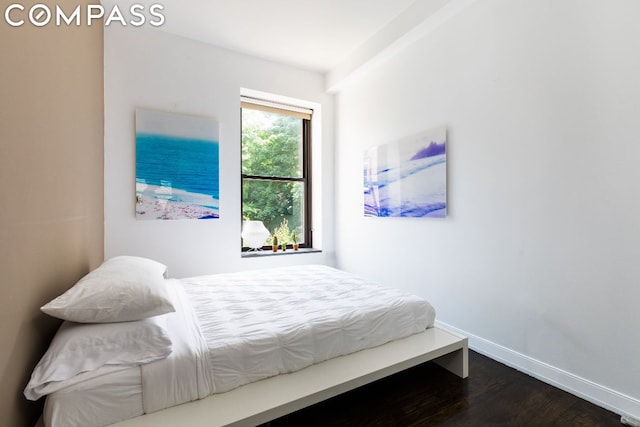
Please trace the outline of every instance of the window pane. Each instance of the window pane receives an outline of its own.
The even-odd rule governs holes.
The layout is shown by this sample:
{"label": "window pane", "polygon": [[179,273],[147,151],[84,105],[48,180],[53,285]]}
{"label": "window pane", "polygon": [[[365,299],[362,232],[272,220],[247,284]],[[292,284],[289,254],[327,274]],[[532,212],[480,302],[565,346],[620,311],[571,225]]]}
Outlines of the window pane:
{"label": "window pane", "polygon": [[242,174],[246,175],[297,178],[302,177],[302,119],[275,113],[243,108],[242,113]]}
{"label": "window pane", "polygon": [[243,179],[243,219],[261,220],[272,235],[284,220],[289,230],[289,236],[279,236],[287,238],[288,244],[292,243],[291,234],[295,231],[298,243],[304,244],[304,211],[304,184],[300,182],[288,182],[264,180]]}

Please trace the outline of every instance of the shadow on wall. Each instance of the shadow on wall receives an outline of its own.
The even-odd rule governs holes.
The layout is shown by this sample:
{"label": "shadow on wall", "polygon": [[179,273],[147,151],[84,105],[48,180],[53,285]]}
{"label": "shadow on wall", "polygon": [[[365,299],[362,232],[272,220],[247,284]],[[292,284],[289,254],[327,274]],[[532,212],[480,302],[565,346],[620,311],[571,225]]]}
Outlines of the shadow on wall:
{"label": "shadow on wall", "polygon": [[[33,426],[41,415],[44,403],[44,399],[34,402],[27,400],[23,394],[23,390],[30,378],[32,370],[46,350],[54,335],[60,325],[61,321],[41,313],[38,307],[33,310],[34,316],[28,321],[22,323],[16,336],[16,341],[10,345],[4,342],[11,350],[8,354],[8,358],[5,370],[2,374],[2,384],[23,384],[22,388],[17,388],[13,394],[8,396],[9,400],[2,404],[14,408],[14,415],[17,419],[4,419],[11,426],[27,425]],[[22,371],[15,368],[21,366],[25,366]],[[29,360],[24,361],[26,354]],[[3,418],[9,415],[5,414]]]}

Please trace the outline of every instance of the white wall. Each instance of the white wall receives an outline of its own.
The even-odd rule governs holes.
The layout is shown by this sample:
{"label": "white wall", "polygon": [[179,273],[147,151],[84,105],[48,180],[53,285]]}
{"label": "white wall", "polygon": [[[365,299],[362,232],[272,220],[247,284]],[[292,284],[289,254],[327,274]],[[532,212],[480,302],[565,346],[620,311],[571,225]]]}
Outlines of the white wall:
{"label": "white wall", "polygon": [[[336,99],[336,240],[338,266],[423,295],[433,302],[440,320],[471,335],[471,345],[605,406],[640,418],[640,197],[640,25],[640,2],[629,0],[478,0],[457,16],[341,92]],[[445,220],[373,219],[362,216],[362,163],[363,149],[444,125],[448,127],[448,216]]]}
{"label": "white wall", "polygon": [[[317,241],[322,241],[322,253],[289,255],[242,259],[240,253],[241,210],[240,187],[240,87],[308,101],[320,105],[322,113],[321,151],[316,158],[316,171],[322,171],[322,179],[316,189],[333,187],[333,96],[324,93],[322,76],[238,54],[155,30],[109,26],[105,31],[105,258],[125,254],[150,257],[168,265],[170,274],[177,277],[297,263],[333,263],[333,200],[331,192],[316,191],[316,197],[322,198],[322,209],[316,204],[316,217],[322,221],[315,231]],[[138,221],[135,217],[135,108],[142,108],[214,117],[220,123],[220,220]]]}

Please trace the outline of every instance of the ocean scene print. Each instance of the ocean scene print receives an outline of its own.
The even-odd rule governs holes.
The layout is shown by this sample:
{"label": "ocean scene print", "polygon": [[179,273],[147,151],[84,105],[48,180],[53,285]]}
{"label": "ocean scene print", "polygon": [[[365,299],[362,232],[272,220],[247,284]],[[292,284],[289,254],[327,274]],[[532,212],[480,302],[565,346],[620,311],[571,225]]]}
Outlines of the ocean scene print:
{"label": "ocean scene print", "polygon": [[219,218],[219,161],[218,122],[213,119],[144,110],[136,110],[136,219],[152,219],[169,220],[184,219],[208,219]]}
{"label": "ocean scene print", "polygon": [[371,148],[364,153],[364,215],[372,217],[421,217],[442,218],[446,216],[447,203],[446,182],[446,128],[429,131],[387,144]]}

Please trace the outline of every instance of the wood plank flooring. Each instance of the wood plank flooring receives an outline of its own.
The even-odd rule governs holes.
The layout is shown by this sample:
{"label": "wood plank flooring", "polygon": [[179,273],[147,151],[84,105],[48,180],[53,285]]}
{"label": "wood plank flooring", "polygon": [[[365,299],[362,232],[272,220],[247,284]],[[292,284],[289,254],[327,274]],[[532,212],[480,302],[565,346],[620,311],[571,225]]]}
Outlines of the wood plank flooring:
{"label": "wood plank flooring", "polygon": [[490,359],[470,350],[470,377],[463,380],[432,363],[427,363],[328,400],[268,423],[270,427],[327,426],[405,427],[414,426],[519,426],[533,427],[560,426],[622,426],[619,416]]}

